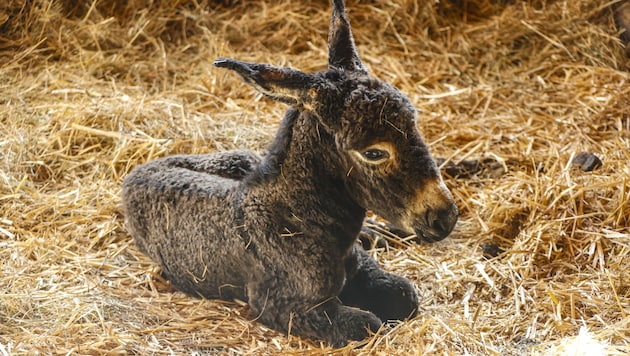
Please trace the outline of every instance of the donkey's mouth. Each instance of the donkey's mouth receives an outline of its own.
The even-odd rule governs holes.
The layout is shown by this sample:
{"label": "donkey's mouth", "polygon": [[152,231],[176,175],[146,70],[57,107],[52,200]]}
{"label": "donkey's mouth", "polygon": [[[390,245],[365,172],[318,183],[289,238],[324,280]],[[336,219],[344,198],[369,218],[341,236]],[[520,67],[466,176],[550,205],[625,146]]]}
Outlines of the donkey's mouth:
{"label": "donkey's mouth", "polygon": [[430,243],[437,242],[442,240],[448,236],[448,234],[443,235],[439,235],[428,232],[425,230],[421,230],[419,231],[415,231],[416,238],[414,239]]}
{"label": "donkey's mouth", "polygon": [[414,217],[411,225],[413,228],[407,230],[412,230],[416,235],[416,239],[430,243],[442,240],[450,234],[454,228],[458,219],[458,210],[457,205],[453,204],[444,208],[438,209],[433,209],[429,210],[423,214]]}

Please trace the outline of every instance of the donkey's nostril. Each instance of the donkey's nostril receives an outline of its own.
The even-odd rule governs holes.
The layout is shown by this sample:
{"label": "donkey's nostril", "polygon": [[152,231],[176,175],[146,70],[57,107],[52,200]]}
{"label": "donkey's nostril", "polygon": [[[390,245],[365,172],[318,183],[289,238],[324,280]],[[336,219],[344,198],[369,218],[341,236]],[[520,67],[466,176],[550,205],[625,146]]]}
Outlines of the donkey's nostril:
{"label": "donkey's nostril", "polygon": [[457,221],[458,217],[458,211],[457,206],[453,205],[444,208],[434,209],[429,210],[426,215],[427,223],[430,228],[435,235],[433,239],[439,240],[445,238],[453,229]]}

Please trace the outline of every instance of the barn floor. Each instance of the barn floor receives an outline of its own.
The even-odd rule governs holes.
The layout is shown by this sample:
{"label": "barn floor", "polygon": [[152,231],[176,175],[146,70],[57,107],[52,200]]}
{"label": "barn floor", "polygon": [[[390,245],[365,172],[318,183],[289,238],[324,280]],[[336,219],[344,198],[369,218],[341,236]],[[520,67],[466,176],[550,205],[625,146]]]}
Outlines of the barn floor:
{"label": "barn floor", "polygon": [[[389,248],[372,251],[385,269],[404,275],[415,283],[421,301],[419,317],[393,326],[369,339],[338,350],[270,330],[256,322],[244,304],[191,298],[177,291],[159,277],[159,268],[139,252],[124,227],[120,206],[120,182],[133,167],[154,158],[177,153],[199,153],[236,148],[263,151],[272,138],[286,107],[261,97],[235,75],[211,66],[213,59],[222,56],[316,71],[327,67],[326,44],[330,7],[326,0],[235,1],[225,4],[190,1],[169,2],[100,0],[85,2],[39,0],[26,2],[9,1],[0,5],[0,298],[0,354],[317,354],[321,353],[479,355],[574,354],[630,355],[630,65],[613,20],[613,8],[621,1],[597,0],[470,0],[466,1],[348,0],[348,13],[362,59],[375,76],[396,86],[419,108],[421,132],[434,155],[456,164],[469,160],[480,164],[479,168],[456,177],[444,176],[462,212],[452,237],[435,244],[417,244],[388,236]],[[582,151],[600,158],[602,166],[572,164]]]}

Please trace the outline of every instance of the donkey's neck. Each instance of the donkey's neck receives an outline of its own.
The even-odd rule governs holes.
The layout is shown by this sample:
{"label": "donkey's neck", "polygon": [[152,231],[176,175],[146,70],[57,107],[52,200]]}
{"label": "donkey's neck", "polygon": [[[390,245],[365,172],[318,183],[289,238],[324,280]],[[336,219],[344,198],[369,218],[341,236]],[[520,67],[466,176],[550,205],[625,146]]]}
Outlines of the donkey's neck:
{"label": "donkey's neck", "polygon": [[[341,167],[337,164],[338,160],[333,137],[322,127],[318,125],[317,119],[309,114],[292,108],[287,112],[275,137],[260,165],[256,177],[259,182],[283,186],[283,182],[293,182],[289,188],[292,192],[295,182],[307,181],[312,184],[299,189],[295,192],[305,189],[309,191],[323,185],[319,183],[331,183],[330,181],[342,181]],[[338,189],[346,191],[342,184]]]}
{"label": "donkey's neck", "polygon": [[322,127],[318,125],[317,119],[309,114],[291,108],[284,119],[274,141],[256,173],[257,179],[260,185],[279,194],[277,202],[282,202],[284,209],[288,209],[287,214],[293,218],[296,226],[312,229],[316,227],[325,230],[323,233],[335,235],[336,240],[345,243],[353,242],[360,229],[366,210],[358,205],[350,195],[344,183],[345,168],[341,166],[333,137]]}

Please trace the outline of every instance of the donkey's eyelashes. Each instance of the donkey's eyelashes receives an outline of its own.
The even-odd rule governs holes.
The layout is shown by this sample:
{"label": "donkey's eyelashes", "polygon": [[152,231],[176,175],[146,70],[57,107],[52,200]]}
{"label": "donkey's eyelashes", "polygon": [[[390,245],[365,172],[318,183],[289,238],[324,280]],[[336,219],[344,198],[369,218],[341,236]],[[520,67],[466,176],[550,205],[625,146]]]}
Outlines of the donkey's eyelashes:
{"label": "donkey's eyelashes", "polygon": [[368,150],[363,152],[363,156],[369,161],[375,162],[377,161],[384,160],[389,158],[389,153],[386,151],[378,149],[370,149]]}

